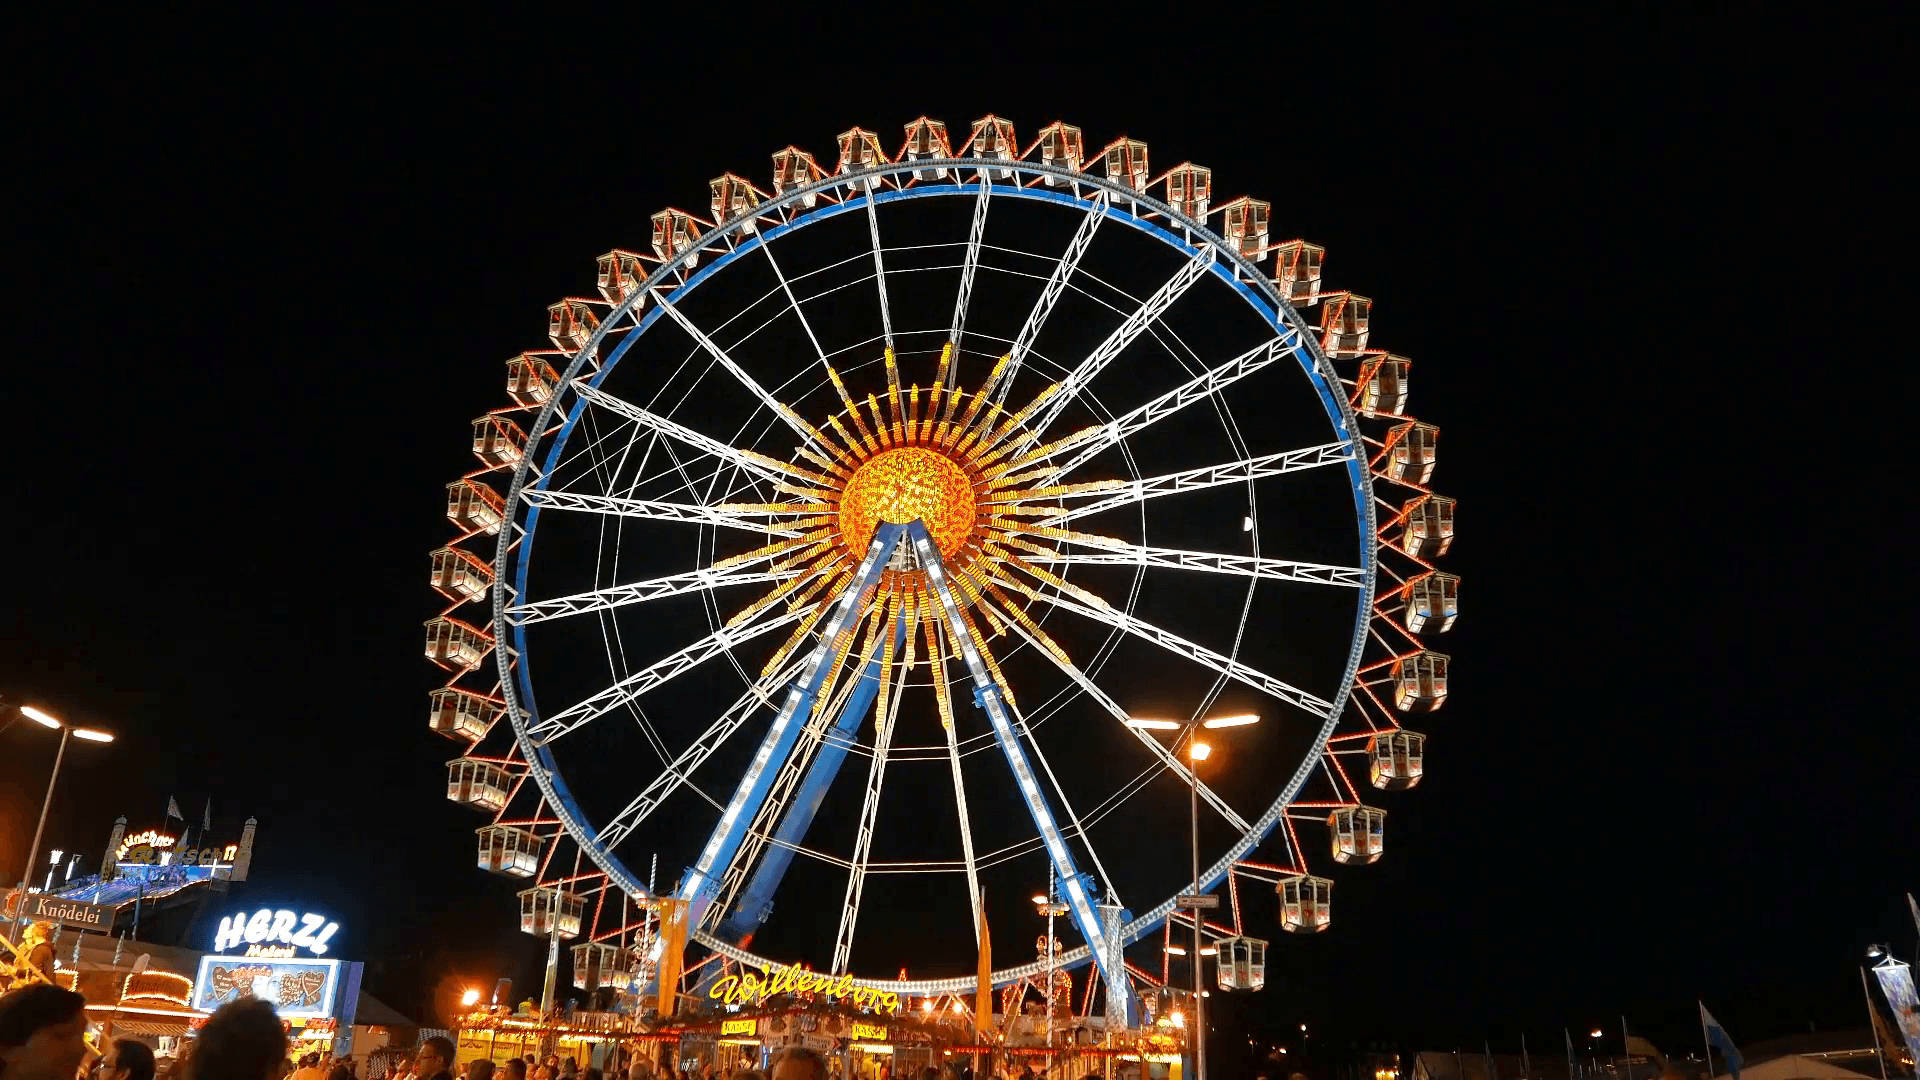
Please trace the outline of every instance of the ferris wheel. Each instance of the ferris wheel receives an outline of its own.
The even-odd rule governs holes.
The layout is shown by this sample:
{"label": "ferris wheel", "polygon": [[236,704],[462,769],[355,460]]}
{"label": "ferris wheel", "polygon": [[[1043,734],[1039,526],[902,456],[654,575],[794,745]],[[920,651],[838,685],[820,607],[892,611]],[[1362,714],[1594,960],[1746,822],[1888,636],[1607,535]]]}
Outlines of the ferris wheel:
{"label": "ferris wheel", "polygon": [[[1426,738],[1401,722],[1445,703],[1449,660],[1423,643],[1455,622],[1459,580],[1432,565],[1452,542],[1454,501],[1430,490],[1438,430],[1407,415],[1409,360],[1371,346],[1369,297],[1322,288],[1323,247],[1272,232],[1267,201],[1213,198],[1211,170],[1188,162],[1155,174],[1144,141],[1119,137],[1088,159],[1079,127],[1054,122],[1022,150],[1010,121],[986,116],[955,149],[941,121],[915,119],[896,153],[860,127],[841,133],[832,170],[796,146],[774,152],[768,187],[729,172],[709,182],[709,217],[670,207],[652,215],[649,250],[613,249],[598,259],[597,296],[568,296],[547,308],[552,347],[508,360],[508,405],[473,422],[477,470],[448,486],[454,540],[432,554],[433,583],[449,606],[427,624],[427,656],[450,674],[433,696],[430,727],[465,748],[449,766],[448,797],[491,815],[477,830],[480,867],[524,880],[521,928],[571,947],[576,986],[628,986],[657,958],[659,980],[689,987],[724,970],[802,966],[927,1000],[972,993],[981,938],[1041,913],[1066,919],[1073,939],[993,971],[994,985],[1056,987],[1056,968],[1092,964],[1080,1008],[1115,1010],[1168,975],[1176,925],[1220,947],[1220,986],[1258,988],[1262,925],[1311,934],[1329,925],[1332,880],[1313,868],[1379,859],[1386,813],[1361,796],[1419,783]],[[1208,913],[1191,898],[1226,886],[1226,904]],[[1201,732],[1223,752],[1202,766]]]}

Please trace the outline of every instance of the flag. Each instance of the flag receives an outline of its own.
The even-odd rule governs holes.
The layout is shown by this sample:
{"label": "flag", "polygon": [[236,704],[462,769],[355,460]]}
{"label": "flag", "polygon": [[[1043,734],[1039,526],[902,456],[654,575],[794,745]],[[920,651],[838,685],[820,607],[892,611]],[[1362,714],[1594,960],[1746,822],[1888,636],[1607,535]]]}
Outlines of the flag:
{"label": "flag", "polygon": [[204,840],[204,833],[211,829],[210,812],[210,797],[206,802],[203,812],[203,842]]}
{"label": "flag", "polygon": [[168,802],[166,814],[168,819],[176,819],[180,820],[184,823],[184,817],[175,798],[170,795]]}
{"label": "flag", "polygon": [[1709,1048],[1719,1052],[1725,1061],[1732,1080],[1739,1080],[1740,1070],[1744,1059],[1727,1032],[1701,1002],[1697,1002],[1704,1031]]}
{"label": "flag", "polygon": [[991,975],[992,971],[991,946],[984,897],[979,908],[979,939],[975,997],[975,1029],[983,1035],[991,1034],[994,1029],[994,1022]]}
{"label": "flag", "polygon": [[1876,1043],[1884,1059],[1890,1055],[1892,1061],[1898,1062],[1904,1053],[1901,1041],[1889,1028],[1877,1008],[1873,1007],[1869,995],[1869,1010]]}
{"label": "flag", "polygon": [[1920,995],[1916,991],[1910,968],[1907,964],[1889,958],[1871,968],[1882,989],[1895,1021],[1910,1051],[1920,1058]]}

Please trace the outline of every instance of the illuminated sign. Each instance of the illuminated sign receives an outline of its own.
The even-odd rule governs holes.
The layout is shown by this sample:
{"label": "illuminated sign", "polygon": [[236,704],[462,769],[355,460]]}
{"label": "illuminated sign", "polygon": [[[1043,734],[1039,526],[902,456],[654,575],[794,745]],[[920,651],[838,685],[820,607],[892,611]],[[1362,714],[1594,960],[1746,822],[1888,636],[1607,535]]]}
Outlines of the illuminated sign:
{"label": "illuminated sign", "polygon": [[209,846],[171,852],[180,838],[152,829],[125,836],[115,851],[115,861],[120,863],[154,865],[160,864],[164,855],[173,855],[167,861],[177,866],[214,865],[222,862],[231,863],[237,855],[237,845]]}
{"label": "illuminated sign", "polygon": [[804,970],[795,964],[758,974],[748,971],[737,975],[729,974],[717,979],[709,990],[709,997],[730,1005],[759,1004],[774,995],[789,993],[813,993],[829,999],[846,998],[858,1008],[890,1013],[898,1011],[899,996],[896,992],[855,984],[850,973],[836,976]]}
{"label": "illuminated sign", "polygon": [[192,1008],[208,1012],[232,1001],[250,996],[269,1002],[282,1019],[330,1017],[338,980],[340,961],[328,959],[271,960],[208,955],[202,957],[194,985]]}
{"label": "illuminated sign", "polygon": [[863,1039],[884,1041],[887,1037],[887,1026],[871,1024],[856,1021],[851,1024],[851,1038],[857,1040]]}
{"label": "illuminated sign", "polygon": [[757,1019],[742,1019],[740,1020],[723,1020],[720,1029],[720,1035],[724,1036],[737,1035],[745,1035],[749,1036],[757,1034]]}
{"label": "illuminated sign", "polygon": [[223,952],[243,944],[248,946],[245,955],[263,957],[293,957],[296,949],[304,949],[317,956],[326,953],[329,941],[339,930],[338,924],[313,913],[298,914],[291,910],[263,908],[249,915],[240,912],[221,918],[215,940],[214,952]]}

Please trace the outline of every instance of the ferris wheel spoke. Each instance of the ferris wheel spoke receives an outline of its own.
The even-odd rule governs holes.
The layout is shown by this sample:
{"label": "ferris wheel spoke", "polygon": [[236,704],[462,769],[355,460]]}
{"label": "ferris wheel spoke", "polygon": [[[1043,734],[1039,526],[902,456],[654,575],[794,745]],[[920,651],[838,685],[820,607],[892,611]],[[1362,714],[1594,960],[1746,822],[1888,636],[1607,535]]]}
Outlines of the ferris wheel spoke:
{"label": "ferris wheel spoke", "polygon": [[1099,373],[1157,320],[1210,270],[1215,260],[1214,248],[1203,245],[1197,254],[1184,265],[1067,375],[1052,398],[1032,419],[1025,441],[1033,441],[1048,428],[1062,409],[1079,395]]}
{"label": "ferris wheel spoke", "polygon": [[1077,446],[1072,456],[1036,482],[1042,486],[1069,473],[1103,451],[1126,440],[1192,403],[1209,398],[1232,384],[1265,368],[1298,348],[1299,333],[1290,326],[1282,335],[1254,348],[1135,409],[1100,426],[1095,434]]}
{"label": "ferris wheel spoke", "polygon": [[[988,177],[983,173],[979,180],[979,193],[976,199],[952,321],[949,344],[956,353],[958,352],[979,259],[992,186]],[[952,378],[957,381],[957,370],[953,370]]]}
{"label": "ferris wheel spoke", "polygon": [[1034,638],[1022,625],[1016,621],[1009,623],[1043,655],[1049,659],[1103,709],[1121,723],[1122,729],[1135,738],[1184,784],[1196,786],[1201,799],[1220,814],[1222,818],[1244,833],[1250,826],[1246,819],[1202,781],[1158,739],[1148,732],[1132,725],[1132,716],[1077,666],[1060,658]]}
{"label": "ferris wheel spoke", "polygon": [[791,309],[800,323],[820,360],[823,365],[827,363],[825,352],[804,313],[794,292],[773,253],[771,244],[764,242],[758,245],[766,257],[782,290],[787,298]]}
{"label": "ferris wheel spoke", "polygon": [[731,572],[707,568],[508,607],[504,613],[510,625],[527,625],[573,615],[609,610],[617,607],[696,592],[703,592],[722,586],[788,581],[801,575],[801,570]]}
{"label": "ferris wheel spoke", "polygon": [[1137,545],[1081,533],[1068,533],[1068,542],[1100,548],[1094,551],[1067,551],[1023,556],[1027,562],[1058,565],[1133,565],[1224,574],[1263,580],[1287,581],[1358,588],[1365,583],[1366,572],[1363,568],[1259,557]]}
{"label": "ferris wheel spoke", "polygon": [[762,634],[802,618],[805,612],[793,611],[765,621],[750,621],[741,625],[723,628],[576,704],[529,727],[526,738],[537,745],[545,745],[630,702],[689,670]]}
{"label": "ferris wheel spoke", "polygon": [[[878,710],[875,739],[866,782],[861,815],[856,832],[854,852],[848,866],[848,877],[830,972],[838,974],[847,970],[870,860],[871,846],[895,722],[912,662],[910,630],[903,636],[909,652],[899,669],[898,683],[893,689],[890,701],[883,702]],[[889,680],[895,636],[890,630],[884,648],[881,679]],[[910,627],[913,621],[903,612],[901,624]]]}
{"label": "ferris wheel spoke", "polygon": [[692,774],[750,718],[757,706],[773,706],[773,692],[793,677],[804,661],[795,661],[780,672],[761,679],[739,698],[633,800],[600,829],[597,838],[610,848],[619,844],[641,824],[677,789],[688,782]]}
{"label": "ferris wheel spoke", "polygon": [[1053,606],[1124,631],[1302,709],[1324,720],[1333,714],[1332,704],[1317,696],[1249,666],[1124,612],[1111,609],[1099,609],[1067,597],[1036,590],[1032,594]]}
{"label": "ferris wheel spoke", "polygon": [[890,351],[894,348],[894,342],[890,306],[887,290],[882,245],[878,229],[876,205],[873,195],[869,192],[865,206],[869,226],[873,259],[875,268],[875,278],[880,305],[884,346]]}
{"label": "ferris wheel spoke", "polygon": [[784,403],[775,398],[707,335],[694,324],[670,301],[663,290],[656,288],[654,294],[660,308],[754,396],[814,448],[831,451],[821,433]]}
{"label": "ferris wheel spoke", "polygon": [[1007,368],[996,395],[996,401],[1004,403],[1007,389],[1075,270],[1084,257],[1099,226],[1106,219],[1109,201],[1103,189],[1092,197],[1091,206],[1053,270],[1040,296],[1016,335]]}
{"label": "ferris wheel spoke", "polygon": [[1056,526],[1108,510],[1172,494],[1252,481],[1325,466],[1345,463],[1353,459],[1353,443],[1344,441],[1276,453],[1125,482],[1092,502],[1039,519],[1039,525],[1026,530],[1044,535],[1043,526]]}
{"label": "ferris wheel spoke", "polygon": [[772,523],[765,519],[770,515],[723,509],[721,507],[656,500],[648,500],[529,488],[522,491],[522,500],[532,507],[594,513],[645,520],[686,522],[736,529],[788,539],[802,536],[801,531]]}
{"label": "ferris wheel spoke", "polygon": [[597,388],[577,382],[572,386],[581,397],[614,413],[634,421],[643,427],[674,438],[707,454],[771,481],[786,482],[796,478],[814,482],[827,482],[824,476],[765,455],[733,447]]}

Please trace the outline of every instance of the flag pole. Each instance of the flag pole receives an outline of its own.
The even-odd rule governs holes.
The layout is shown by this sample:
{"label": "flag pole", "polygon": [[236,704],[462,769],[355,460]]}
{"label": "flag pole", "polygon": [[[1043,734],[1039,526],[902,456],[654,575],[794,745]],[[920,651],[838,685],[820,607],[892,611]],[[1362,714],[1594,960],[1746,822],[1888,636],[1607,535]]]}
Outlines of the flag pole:
{"label": "flag pole", "polygon": [[1532,1080],[1530,1065],[1530,1059],[1528,1053],[1526,1039],[1524,1030],[1521,1035],[1522,1051],[1522,1066],[1523,1080]]}
{"label": "flag pole", "polygon": [[1884,1043],[1880,1034],[1880,1025],[1872,1003],[1871,994],[1867,978],[1866,968],[1862,965],[1860,972],[1862,981],[1863,995],[1869,1016],[1869,1033],[1873,1039],[1879,1064],[1881,1080],[1887,1080],[1887,1074]]}
{"label": "flag pole", "polygon": [[1628,1041],[1630,1037],[1626,1020],[1623,1014],[1621,1017],[1623,1037],[1623,1048],[1622,1067],[1626,1080],[1631,1080],[1632,1076],[1631,1063],[1631,1051]]}
{"label": "flag pole", "polygon": [[1703,1037],[1703,1045],[1706,1051],[1707,1076],[1708,1080],[1712,1080],[1716,1075],[1713,1068],[1712,1059],[1711,1041],[1708,1033],[1704,1003],[1697,999],[1696,1003],[1699,1010]]}

